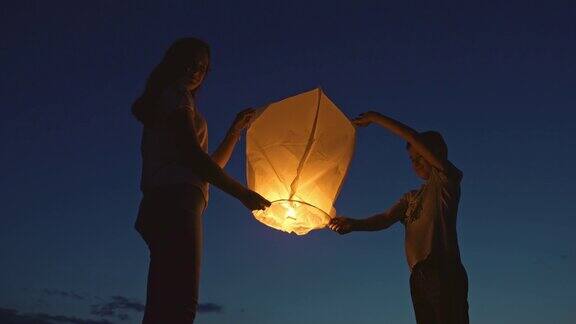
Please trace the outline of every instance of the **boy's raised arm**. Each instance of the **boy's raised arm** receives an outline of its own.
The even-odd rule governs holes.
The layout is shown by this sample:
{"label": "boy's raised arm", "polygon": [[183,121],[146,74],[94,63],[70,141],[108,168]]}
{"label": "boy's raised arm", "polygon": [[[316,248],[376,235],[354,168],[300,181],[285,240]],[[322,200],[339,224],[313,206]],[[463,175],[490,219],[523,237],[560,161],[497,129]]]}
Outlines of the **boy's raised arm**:
{"label": "boy's raised arm", "polygon": [[387,129],[402,138],[407,142],[430,164],[437,169],[444,172],[450,168],[449,162],[435,155],[418,137],[418,132],[406,125],[398,121],[374,111],[371,111],[361,114],[356,118],[351,121],[356,125],[363,127],[368,125],[371,123],[375,123]]}

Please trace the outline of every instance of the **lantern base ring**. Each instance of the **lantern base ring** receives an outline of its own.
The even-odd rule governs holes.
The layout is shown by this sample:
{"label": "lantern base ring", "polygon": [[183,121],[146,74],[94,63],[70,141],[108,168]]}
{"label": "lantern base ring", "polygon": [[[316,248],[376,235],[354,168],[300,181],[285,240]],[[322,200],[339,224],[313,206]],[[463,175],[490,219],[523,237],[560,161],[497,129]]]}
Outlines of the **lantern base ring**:
{"label": "lantern base ring", "polygon": [[324,211],[313,205],[304,201],[287,199],[271,200],[272,205],[265,210],[253,211],[255,218],[264,224],[273,228],[290,233],[292,232],[300,235],[304,235],[314,229],[324,228],[329,222],[332,217]]}

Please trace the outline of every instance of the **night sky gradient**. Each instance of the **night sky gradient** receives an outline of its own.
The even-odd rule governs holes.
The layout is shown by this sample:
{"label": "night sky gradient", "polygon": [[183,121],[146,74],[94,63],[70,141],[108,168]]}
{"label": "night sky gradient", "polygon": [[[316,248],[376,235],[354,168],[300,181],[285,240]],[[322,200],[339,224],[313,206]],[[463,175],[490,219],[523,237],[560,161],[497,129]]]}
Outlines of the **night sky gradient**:
{"label": "night sky gradient", "polygon": [[[419,130],[438,129],[448,142],[450,160],[464,172],[458,227],[461,251],[470,281],[470,314],[472,323],[576,323],[575,167],[576,163],[576,1],[178,1],[105,1],[3,1],[0,18],[0,322],[29,323],[138,323],[142,316],[149,252],[133,227],[140,195],[140,126],[129,112],[132,101],[142,92],[147,76],[174,39],[185,36],[198,36],[212,45],[212,69],[199,95],[199,107],[209,123],[211,151],[219,143],[237,112],[320,86],[345,114],[352,117],[367,110],[378,110]],[[408,286],[409,271],[404,257],[402,224],[384,231],[340,236],[325,229],[300,237],[269,229],[255,220],[239,202],[213,187],[204,220],[205,235],[198,323],[254,324],[331,323],[415,323]],[[335,209],[349,217],[365,217],[386,209],[405,192],[421,184],[411,170],[404,142],[383,129],[373,126],[358,131],[356,153]],[[240,141],[226,171],[245,182],[245,143]]]}

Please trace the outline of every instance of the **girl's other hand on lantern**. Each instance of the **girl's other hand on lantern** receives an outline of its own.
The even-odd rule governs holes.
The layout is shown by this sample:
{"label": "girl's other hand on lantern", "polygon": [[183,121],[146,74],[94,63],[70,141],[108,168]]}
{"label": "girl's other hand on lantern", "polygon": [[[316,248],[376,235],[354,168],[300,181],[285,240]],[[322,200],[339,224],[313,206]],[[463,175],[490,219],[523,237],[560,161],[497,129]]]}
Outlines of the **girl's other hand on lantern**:
{"label": "girl's other hand on lantern", "polygon": [[256,111],[252,108],[248,108],[238,113],[233,123],[232,130],[233,133],[240,135],[244,129],[248,128],[254,120],[256,115]]}
{"label": "girl's other hand on lantern", "polygon": [[352,226],[353,220],[349,218],[339,216],[334,218],[329,222],[328,227],[332,230],[340,234],[346,234],[351,232],[352,230]]}
{"label": "girl's other hand on lantern", "polygon": [[263,210],[270,206],[271,202],[266,199],[259,194],[251,190],[248,189],[247,188],[240,199],[244,206],[251,210]]}
{"label": "girl's other hand on lantern", "polygon": [[363,127],[367,126],[373,122],[374,122],[377,117],[379,113],[373,111],[369,111],[359,115],[359,116],[351,120],[352,123],[356,126]]}

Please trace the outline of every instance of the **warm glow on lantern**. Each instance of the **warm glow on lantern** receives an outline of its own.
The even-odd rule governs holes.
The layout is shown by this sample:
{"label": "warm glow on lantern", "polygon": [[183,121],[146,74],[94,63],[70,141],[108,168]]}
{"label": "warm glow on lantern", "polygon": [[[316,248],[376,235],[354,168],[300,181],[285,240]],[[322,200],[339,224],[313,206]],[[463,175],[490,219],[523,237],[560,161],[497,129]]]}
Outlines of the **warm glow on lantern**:
{"label": "warm glow on lantern", "polygon": [[264,211],[255,211],[254,216],[263,223],[273,228],[287,232],[293,232],[299,235],[307,234],[310,230],[322,228],[326,226],[331,218],[330,216],[319,209],[311,205],[297,201],[280,200],[272,202],[272,205]]}
{"label": "warm glow on lantern", "polygon": [[247,132],[247,170],[248,186],[272,202],[271,206],[263,211],[255,211],[254,216],[262,223],[279,230],[303,235],[314,229],[324,228],[335,214],[333,204],[338,194],[354,150],[355,129],[348,119],[319,88],[311,91],[273,103],[261,109],[258,116]]}

